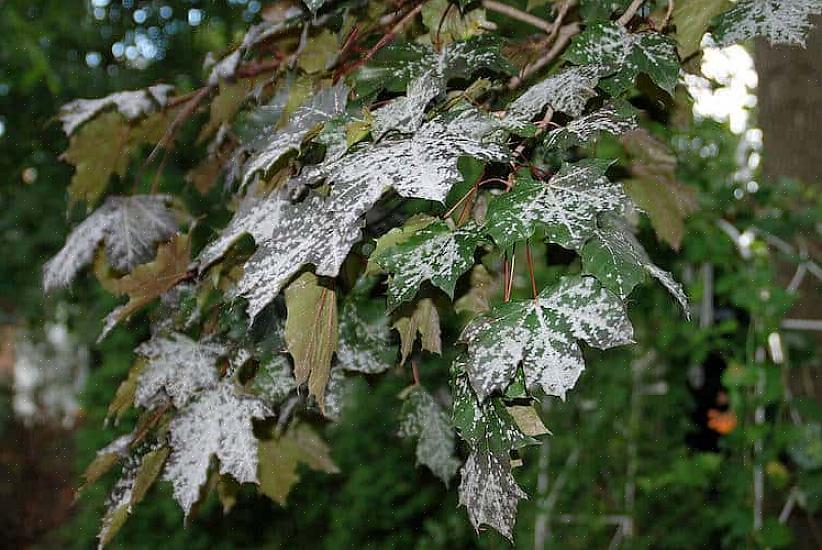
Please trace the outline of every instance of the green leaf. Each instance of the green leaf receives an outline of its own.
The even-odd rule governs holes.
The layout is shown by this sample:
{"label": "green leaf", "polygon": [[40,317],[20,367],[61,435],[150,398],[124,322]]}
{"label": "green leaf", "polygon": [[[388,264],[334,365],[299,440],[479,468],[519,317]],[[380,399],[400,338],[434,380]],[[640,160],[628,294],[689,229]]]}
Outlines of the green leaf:
{"label": "green leaf", "polygon": [[404,243],[413,236],[416,232],[437,220],[437,218],[424,214],[420,214],[413,216],[406,220],[402,227],[395,227],[380,237],[376,240],[374,249],[370,256],[365,275],[377,275],[383,271],[379,264],[373,260],[379,257],[392,247]]}
{"label": "green leaf", "polygon": [[259,368],[252,383],[252,390],[266,402],[273,405],[281,403],[297,386],[295,382],[290,360],[284,353],[276,353],[269,360],[262,363]]}
{"label": "green leaf", "polygon": [[367,299],[367,297],[354,295],[347,300],[341,310],[339,321],[340,332],[337,359],[340,366],[346,370],[370,374],[374,374],[386,371],[392,366],[397,350],[390,345],[390,329],[385,310],[381,303]]}
{"label": "green leaf", "polygon": [[712,34],[720,46],[726,46],[760,36],[766,39],[773,45],[805,45],[807,35],[812,27],[811,16],[822,14],[822,4],[817,0],[740,0],[731,9],[714,18]]}
{"label": "green leaf", "polygon": [[312,74],[320,73],[324,71],[333,63],[337,56],[339,51],[339,46],[337,36],[327,29],[323,29],[316,35],[311,37],[307,42],[297,61],[297,66],[307,73]]}
{"label": "green leaf", "polygon": [[676,282],[670,274],[653,264],[642,246],[630,231],[623,221],[612,215],[603,215],[594,236],[586,243],[581,252],[583,269],[598,278],[604,286],[623,299],[627,297],[636,285],[645,281],[648,276],[656,278],[678,301],[688,317],[688,305],[687,298],[680,284]]}
{"label": "green leaf", "polygon": [[388,285],[388,306],[390,310],[413,298],[423,282],[428,281],[442,290],[452,298],[458,278],[474,265],[474,251],[483,239],[483,235],[478,226],[472,221],[453,231],[444,221],[436,221],[417,231],[405,241],[383,251],[377,255],[372,255],[372,259],[390,274]]}
{"label": "green leaf", "polygon": [[486,222],[487,231],[501,249],[508,249],[515,243],[530,238],[538,226],[545,229],[547,239],[569,249],[578,249],[591,235],[596,225],[596,217],[601,212],[620,211],[627,200],[619,184],[610,181],[604,176],[611,162],[595,159],[587,159],[574,164],[567,164],[547,182],[535,180],[526,172],[519,172],[512,190],[494,199],[489,206]]}
{"label": "green leaf", "polygon": [[506,453],[511,450],[539,443],[522,432],[501,398],[494,397],[480,402],[463,370],[467,367],[467,357],[461,356],[456,359],[452,368],[453,422],[462,439],[466,441],[472,449],[484,450],[496,453]]}
{"label": "green leaf", "polygon": [[567,391],[573,387],[584,369],[584,361],[577,340],[583,340],[593,347],[604,349],[632,342],[633,330],[621,300],[600,285],[594,278],[570,276],[561,278],[559,283],[542,291],[536,300],[513,301],[496,306],[490,312],[473,320],[464,330],[460,338],[469,347],[465,369],[478,396],[483,399],[495,392],[504,392],[514,377],[518,365],[522,363],[529,391],[540,387],[546,394],[564,398]]}
{"label": "green leaf", "polygon": [[430,298],[424,298],[413,304],[408,304],[399,311],[400,316],[391,326],[399,332],[401,344],[401,364],[405,363],[412,350],[418,333],[420,337],[422,349],[438,354],[441,354],[441,340],[439,315],[436,307]]}
{"label": "green leaf", "polygon": [[414,385],[405,397],[400,416],[399,436],[407,438],[418,438],[416,450],[417,464],[426,466],[447,485],[459,468],[461,463],[457,458],[455,452],[455,433],[450,417],[439,403],[422,386]]}
{"label": "green leaf", "polygon": [[602,133],[606,133],[617,136],[636,128],[636,119],[629,105],[610,104],[598,110],[571,121],[568,125],[550,132],[546,140],[546,146],[550,148],[567,149],[573,146],[586,144],[597,139]]}
{"label": "green leaf", "polygon": [[470,520],[478,534],[481,525],[491,526],[510,541],[513,541],[513,529],[516,517],[516,511],[519,499],[527,499],[527,495],[519,486],[511,474],[511,462],[507,453],[494,453],[482,450],[475,450],[469,456],[461,472],[461,481],[459,489],[459,503],[467,509]]}
{"label": "green leaf", "polygon": [[431,41],[440,44],[448,44],[455,41],[468,39],[480,33],[487,24],[484,9],[473,9],[466,13],[451,4],[450,0],[428,0],[423,6],[421,13],[423,23],[428,30]]}
{"label": "green leaf", "polygon": [[338,350],[338,338],[337,301],[335,291],[320,284],[319,280],[313,273],[305,272],[285,290],[285,299],[288,312],[285,328],[285,339],[288,350],[294,360],[294,376],[298,385],[308,382],[309,393],[314,396],[322,410],[324,406],[325,389],[329,376],[333,354]]}
{"label": "green leaf", "polygon": [[585,31],[575,38],[565,54],[566,59],[577,65],[604,65],[616,71],[616,75],[600,84],[613,95],[620,94],[632,86],[637,76],[641,73],[647,74],[657,85],[671,94],[678,81],[679,67],[675,44],[672,39],[655,32],[645,32],[637,34],[631,34],[622,27],[611,23],[595,23],[587,27]]}

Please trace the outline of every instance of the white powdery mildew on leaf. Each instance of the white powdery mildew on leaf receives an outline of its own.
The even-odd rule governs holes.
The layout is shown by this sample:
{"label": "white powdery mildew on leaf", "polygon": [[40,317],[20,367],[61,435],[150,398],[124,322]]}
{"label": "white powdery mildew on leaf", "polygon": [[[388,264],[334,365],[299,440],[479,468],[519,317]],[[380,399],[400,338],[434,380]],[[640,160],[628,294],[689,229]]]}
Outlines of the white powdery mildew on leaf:
{"label": "white powdery mildew on leaf", "polygon": [[165,471],[164,478],[172,483],[174,496],[187,516],[200,495],[200,491],[207,478],[209,463],[213,454],[220,460],[220,473],[230,475],[240,483],[258,482],[257,473],[258,466],[257,441],[252,432],[252,419],[260,419],[273,414],[259,398],[239,394],[231,381],[226,380],[206,391],[170,422],[170,442],[172,449]]}
{"label": "white powdery mildew on leaf", "polygon": [[573,117],[580,116],[588,100],[596,96],[595,87],[605,71],[602,67],[595,65],[584,65],[567,68],[546,78],[537,84],[531,87],[509,105],[507,109],[507,115],[520,122],[529,122],[547,106],[555,111],[565,113]]}
{"label": "white powdery mildew on leaf", "polygon": [[360,239],[365,215],[390,187],[403,197],[428,199],[442,202],[453,184],[462,178],[456,164],[460,156],[467,155],[484,160],[502,160],[507,158],[505,149],[495,141],[498,124],[475,110],[467,109],[452,117],[445,117],[427,123],[413,136],[406,139],[382,142],[323,165],[317,169],[332,186],[328,197],[312,194],[300,203],[284,205],[267,239],[257,243],[258,248],[247,264],[235,291],[249,300],[248,310],[251,321],[276,296],[292,276],[307,264],[314,264],[316,275],[335,277],[352,246]]}
{"label": "white powdery mildew on leaf", "polygon": [[342,309],[338,320],[340,335],[336,354],[339,365],[346,370],[371,374],[381,373],[387,370],[392,366],[392,362],[385,359],[385,350],[389,348],[390,340],[390,333],[389,320],[381,307],[377,314],[367,320],[354,302],[347,302]]}
{"label": "white powdery mildew on leaf", "polygon": [[447,485],[459,469],[460,462],[455,455],[455,432],[449,416],[440,404],[426,391],[420,386],[415,386],[409,393],[403,406],[398,433],[401,437],[410,438],[418,438],[416,451],[417,463],[427,466],[431,471]]}
{"label": "white powdery mildew on leaf", "polygon": [[627,297],[637,283],[642,282],[647,274],[658,280],[674,297],[688,316],[688,301],[682,286],[667,272],[653,264],[642,246],[624,223],[612,216],[604,216],[591,240],[583,248],[581,252],[584,269],[598,278],[608,288],[622,298]]}
{"label": "white powdery mildew on leaf", "polygon": [[714,21],[714,29],[713,34],[720,46],[726,46],[760,36],[768,40],[772,45],[805,45],[807,35],[813,25],[810,20],[811,16],[822,14],[822,3],[818,0],[740,0],[734,7],[718,16]]}
{"label": "white powdery mildew on leaf", "polygon": [[583,340],[592,346],[603,349],[632,342],[633,331],[621,301],[591,277],[565,277],[556,285],[542,291],[537,300],[515,301],[499,305],[487,314],[477,318],[465,328],[460,339],[468,345],[468,355],[464,366],[473,387],[481,401],[495,391],[503,391],[513,378],[518,365],[522,363],[528,388],[540,387],[547,394],[564,398],[566,392],[574,386],[584,367],[584,362],[576,340]]}
{"label": "white powdery mildew on leaf", "polygon": [[566,52],[565,58],[578,65],[596,64],[608,68],[610,72],[618,72],[605,87],[615,91],[620,91],[628,88],[639,73],[645,73],[658,85],[670,93],[677,84],[679,72],[679,65],[675,42],[662,34],[654,32],[630,33],[625,28],[612,23],[594,23],[578,36]]}
{"label": "white powdery mildew on leaf", "polygon": [[446,223],[437,221],[419,230],[407,240],[387,250],[373,260],[393,276],[389,277],[388,298],[389,309],[412,298],[424,281],[429,281],[447,293],[452,299],[458,278],[474,264],[474,251],[484,236],[476,223],[472,221],[453,231]]}
{"label": "white powdery mildew on leaf", "polygon": [[135,352],[147,359],[147,363],[140,375],[135,393],[135,404],[147,408],[159,392],[165,390],[175,407],[180,408],[186,405],[196,394],[205,389],[213,387],[218,381],[217,360],[227,352],[225,346],[216,342],[202,341],[198,342],[179,332],[168,335],[156,335],[136,348]]}
{"label": "white powdery mildew on leaf", "polygon": [[292,370],[291,363],[289,359],[285,353],[279,353],[266,363],[261,365],[253,381],[253,389],[268,403],[273,404],[277,404],[283,401],[297,387]]}
{"label": "white powdery mildew on leaf", "polygon": [[343,367],[335,366],[331,368],[328,382],[326,386],[324,398],[324,416],[328,419],[334,421],[339,421],[343,413],[353,389],[352,385],[353,380],[345,375]]}
{"label": "white powdery mildew on leaf", "polygon": [[572,165],[566,165],[547,182],[533,180],[528,174],[520,174],[514,187],[511,191],[496,198],[490,204],[486,220],[487,231],[501,248],[506,248],[531,236],[538,225],[545,227],[547,239],[569,249],[578,249],[591,235],[596,226],[597,215],[602,212],[620,212],[628,200],[620,184],[611,181],[604,175],[611,162],[596,160],[584,160]]}
{"label": "white powdery mildew on leaf", "polygon": [[371,130],[372,135],[375,140],[382,138],[388,132],[394,130],[406,134],[415,132],[421,125],[425,112],[425,108],[429,102],[445,90],[445,80],[431,71],[409,83],[406,96],[397,98],[373,112],[374,120]]}
{"label": "white powdery mildew on leaf", "polygon": [[349,89],[342,82],[333,87],[324,89],[316,93],[309,102],[298,109],[291,117],[285,127],[274,133],[263,147],[249,161],[246,167],[242,182],[243,186],[247,185],[257,173],[266,173],[281,157],[290,151],[297,150],[308,132],[317,126],[329,121],[332,117],[345,109]]}
{"label": "white powdery mildew on leaf", "polygon": [[278,192],[274,192],[271,196],[263,198],[254,197],[250,192],[244,199],[228,225],[222,230],[218,238],[207,246],[200,254],[198,261],[201,272],[218,260],[227,252],[231,245],[235,242],[244,234],[250,234],[258,244],[269,238],[274,228],[276,221],[281,218],[283,210],[290,202]]}
{"label": "white powdery mildew on leaf", "polygon": [[603,132],[617,136],[635,129],[637,125],[635,116],[625,114],[612,105],[608,105],[594,112],[571,121],[568,125],[550,132],[546,140],[546,147],[565,148],[575,145],[585,144],[595,139]]}
{"label": "white powdery mildew on leaf", "polygon": [[109,494],[106,500],[106,512],[103,518],[101,528],[98,534],[99,543],[98,548],[102,549],[105,541],[109,538],[118,510],[125,508],[130,514],[132,504],[131,504],[134,486],[140,468],[142,457],[138,455],[134,455],[126,458],[123,462],[121,475]]}
{"label": "white powdery mildew on leaf", "polygon": [[427,123],[410,138],[384,141],[352,153],[323,168],[329,182],[335,185],[356,186],[361,189],[366,188],[374,195],[392,187],[400,195],[407,198],[421,198],[439,202],[443,202],[452,185],[462,179],[456,163],[461,155],[470,156],[483,161],[504,161],[507,157],[506,149],[499,143],[499,123],[473,109],[467,108],[455,114],[451,113]]}
{"label": "white powdery mildew on leaf", "polygon": [[466,507],[471,522],[478,533],[481,525],[488,525],[510,540],[513,540],[513,528],[515,523],[517,506],[520,499],[527,499],[527,495],[519,486],[511,473],[511,465],[507,453],[494,453],[483,450],[473,450],[462,469],[459,491],[459,504]]}
{"label": "white powdery mildew on leaf", "polygon": [[171,197],[164,195],[139,195],[128,197],[110,197],[96,210],[73,230],[62,249],[44,265],[44,287],[47,292],[54,289],[67,287],[81,269],[90,264],[101,241],[105,243],[106,254],[112,267],[123,272],[129,272],[134,267],[151,259],[154,255],[156,243],[169,239],[177,231],[177,219],[173,211],[169,209]]}
{"label": "white powdery mildew on leaf", "polygon": [[103,110],[109,108],[114,108],[127,120],[132,121],[147,115],[164,107],[174,89],[171,85],[160,84],[141,90],[119,92],[99,99],[80,99],[72,101],[62,106],[58,115],[66,135],[70,136],[83,124],[91,119]]}

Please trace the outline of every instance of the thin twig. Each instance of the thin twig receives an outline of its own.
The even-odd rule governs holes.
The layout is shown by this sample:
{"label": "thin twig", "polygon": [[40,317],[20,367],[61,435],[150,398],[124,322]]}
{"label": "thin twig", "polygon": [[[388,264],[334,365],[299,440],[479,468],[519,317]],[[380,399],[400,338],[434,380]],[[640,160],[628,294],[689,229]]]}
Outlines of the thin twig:
{"label": "thin twig", "polygon": [[659,29],[661,31],[665,29],[670,21],[674,8],[674,0],[668,0],[667,5],[666,13],[661,25]]}
{"label": "thin twig", "polygon": [[163,136],[146,159],[145,164],[152,162],[161,149],[165,149],[172,143],[180,127],[191,117],[205,97],[209,95],[214,88],[213,86],[205,86],[199,90],[196,94],[191,97],[169,126]]}
{"label": "thin twig", "polygon": [[412,375],[413,377],[414,385],[419,386],[420,384],[420,379],[418,367],[416,361],[413,359],[411,359]]}
{"label": "thin twig", "polygon": [[552,30],[548,36],[549,41],[552,41],[556,36],[558,32],[561,27],[565,17],[570,9],[576,2],[576,0],[565,0],[560,6],[556,18],[552,24],[553,26]]}
{"label": "thin twig", "polygon": [[504,15],[528,24],[541,30],[550,35],[555,32],[554,25],[547,21],[538,17],[503,3],[492,0],[484,0],[480,3],[484,8]]}
{"label": "thin twig", "polygon": [[350,65],[342,71],[342,75],[348,74],[368,61],[381,49],[392,41],[403,27],[412,20],[420,13],[425,2],[424,0],[420,2],[396,23],[389,31],[356,62]]}
{"label": "thin twig", "polygon": [[517,88],[526,80],[549,64],[560,55],[567,46],[573,36],[580,32],[580,27],[578,23],[574,22],[563,26],[558,31],[556,40],[550,50],[542,57],[525,67],[519,75],[511,78],[508,83],[508,89],[513,90]]}
{"label": "thin twig", "polygon": [[633,18],[637,11],[641,6],[644,2],[644,0],[633,0],[621,17],[616,20],[616,24],[623,27],[627,25]]}

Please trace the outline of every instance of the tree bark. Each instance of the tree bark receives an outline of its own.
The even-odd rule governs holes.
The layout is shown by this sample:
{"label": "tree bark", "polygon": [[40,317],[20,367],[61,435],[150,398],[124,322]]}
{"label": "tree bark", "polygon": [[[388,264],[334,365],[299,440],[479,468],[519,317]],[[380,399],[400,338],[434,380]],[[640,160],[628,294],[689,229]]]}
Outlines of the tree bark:
{"label": "tree bark", "polygon": [[[763,171],[767,185],[781,177],[793,178],[822,188],[822,59],[822,17],[816,17],[805,48],[779,46],[773,47],[762,41],[757,42],[755,50],[755,65],[759,76],[758,93],[758,125],[763,131]],[[822,318],[822,286],[819,280],[807,275],[798,290],[800,296],[788,317],[807,319]],[[796,549],[816,548],[818,533],[814,523],[819,522],[819,513],[814,518],[802,510],[794,509],[788,522],[794,533]],[[822,400],[822,382],[821,369],[810,367],[800,373],[793,369],[788,379],[793,393]],[[820,253],[822,246],[816,234],[799,236],[813,256]],[[787,285],[795,271],[795,266],[782,265],[780,269],[780,280]],[[822,333],[815,333],[814,337],[818,350],[822,353]]]}

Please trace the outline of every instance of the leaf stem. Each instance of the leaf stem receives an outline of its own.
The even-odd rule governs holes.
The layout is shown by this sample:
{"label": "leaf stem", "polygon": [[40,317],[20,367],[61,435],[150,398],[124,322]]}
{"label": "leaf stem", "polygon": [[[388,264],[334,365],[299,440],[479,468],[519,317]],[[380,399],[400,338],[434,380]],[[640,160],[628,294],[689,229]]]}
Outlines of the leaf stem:
{"label": "leaf stem", "polygon": [[526,255],[531,285],[532,287],[532,295],[534,300],[536,301],[538,297],[537,287],[535,279],[534,262],[533,264],[532,252],[529,238],[526,242]]}
{"label": "leaf stem", "polygon": [[412,370],[412,374],[414,385],[418,386],[420,385],[420,381],[419,370],[416,361],[412,358],[410,362]]}

